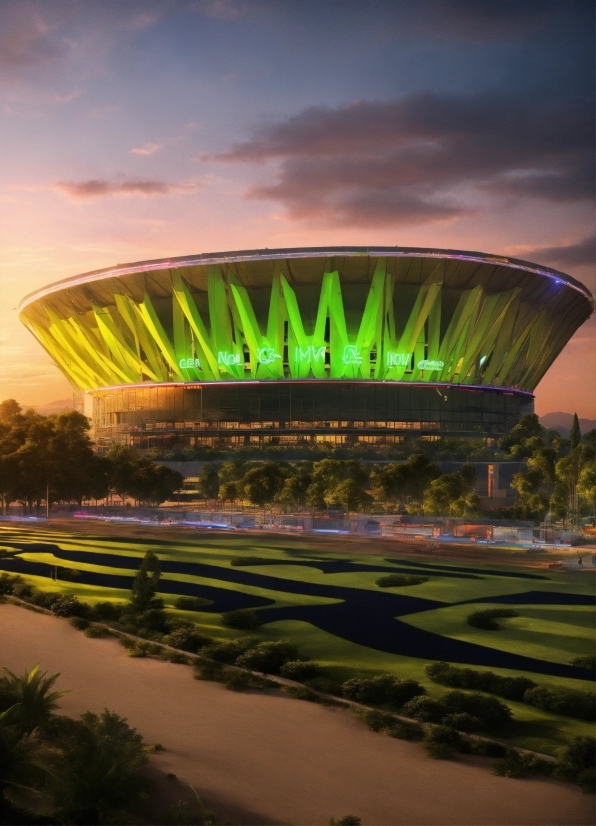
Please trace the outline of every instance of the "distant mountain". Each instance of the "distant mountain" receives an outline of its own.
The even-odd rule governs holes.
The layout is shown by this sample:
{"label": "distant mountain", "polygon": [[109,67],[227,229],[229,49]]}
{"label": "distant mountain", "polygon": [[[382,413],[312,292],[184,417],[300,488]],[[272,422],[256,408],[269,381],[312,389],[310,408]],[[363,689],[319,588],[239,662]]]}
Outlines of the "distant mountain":
{"label": "distant mountain", "polygon": [[[564,412],[552,412],[540,417],[540,422],[545,428],[557,430],[563,437],[568,437],[573,420],[573,414]],[[596,426],[594,420],[579,418],[579,423],[582,434],[592,429]]]}
{"label": "distant mountain", "polygon": [[58,400],[42,405],[36,405],[32,408],[38,413],[45,416],[54,415],[65,412],[69,412],[73,410],[73,400],[72,397],[67,399]]}

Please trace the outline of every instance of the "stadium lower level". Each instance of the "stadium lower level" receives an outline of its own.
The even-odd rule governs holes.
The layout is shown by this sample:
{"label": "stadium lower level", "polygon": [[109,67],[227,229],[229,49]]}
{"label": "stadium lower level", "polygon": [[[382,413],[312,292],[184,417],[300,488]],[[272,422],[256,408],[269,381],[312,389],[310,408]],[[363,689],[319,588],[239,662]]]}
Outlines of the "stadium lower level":
{"label": "stadium lower level", "polygon": [[204,384],[163,383],[149,386],[122,386],[92,391],[87,394],[87,410],[92,416],[93,435],[100,447],[117,441],[143,449],[192,446],[213,446],[230,447],[309,444],[327,442],[335,445],[363,443],[397,444],[409,435],[432,439],[443,437],[497,438],[507,432],[522,416],[533,412],[534,395],[526,392],[496,388],[455,387],[450,385],[414,385],[364,381],[309,381],[239,382]]}

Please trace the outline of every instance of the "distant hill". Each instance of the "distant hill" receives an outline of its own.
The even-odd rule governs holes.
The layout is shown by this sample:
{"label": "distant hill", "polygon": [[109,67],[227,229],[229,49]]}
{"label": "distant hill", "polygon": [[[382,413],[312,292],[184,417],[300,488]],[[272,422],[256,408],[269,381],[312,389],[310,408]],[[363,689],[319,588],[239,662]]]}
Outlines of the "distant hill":
{"label": "distant hill", "polygon": [[36,405],[32,407],[38,414],[46,416],[53,415],[65,412],[69,412],[73,410],[73,400],[72,397],[67,399],[58,400],[42,405]]}
{"label": "distant hill", "polygon": [[[557,430],[563,437],[568,437],[573,420],[573,414],[564,412],[552,412],[540,417],[540,422],[545,428]],[[595,421],[583,418],[579,418],[580,429],[583,434],[595,427]]]}

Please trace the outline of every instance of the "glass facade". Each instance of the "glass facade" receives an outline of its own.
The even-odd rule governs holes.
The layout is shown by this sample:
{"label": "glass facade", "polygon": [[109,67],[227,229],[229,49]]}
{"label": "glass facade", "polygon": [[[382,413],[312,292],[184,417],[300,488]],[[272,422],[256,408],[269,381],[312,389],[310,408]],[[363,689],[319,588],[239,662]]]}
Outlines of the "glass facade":
{"label": "glass facade", "polygon": [[120,441],[142,447],[226,444],[230,445],[265,444],[274,439],[281,443],[329,441],[339,444],[399,442],[408,434],[431,438],[440,436],[477,437],[498,437],[506,432],[524,415],[533,411],[533,398],[530,394],[496,389],[397,385],[387,382],[311,381],[301,382],[262,382],[230,384],[158,385],[147,387],[122,387],[93,392],[93,432],[99,444]]}

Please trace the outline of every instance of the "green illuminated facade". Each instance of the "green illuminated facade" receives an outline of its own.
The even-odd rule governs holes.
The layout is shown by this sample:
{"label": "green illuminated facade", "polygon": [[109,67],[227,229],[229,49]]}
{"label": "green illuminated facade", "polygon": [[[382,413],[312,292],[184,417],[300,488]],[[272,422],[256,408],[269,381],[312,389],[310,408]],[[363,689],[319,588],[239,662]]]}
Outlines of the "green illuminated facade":
{"label": "green illuminated facade", "polygon": [[[498,435],[531,407],[533,390],[572,334],[592,312],[587,288],[565,275],[526,263],[475,253],[405,248],[330,248],[228,253],[138,263],[83,275],[48,287],[22,301],[20,317],[72,383],[94,398],[94,425],[98,439],[120,439],[149,445],[159,429],[161,441],[189,443],[230,438],[228,431],[241,430],[240,443],[274,434],[299,440],[327,435],[347,439],[416,429],[422,432]],[[443,413],[466,391],[492,398],[491,413],[460,411],[456,428],[443,421]],[[338,401],[347,386],[384,400],[369,403],[362,418],[359,407]],[[509,396],[509,411],[505,414],[501,394]],[[297,400],[306,394],[308,414]]]}

